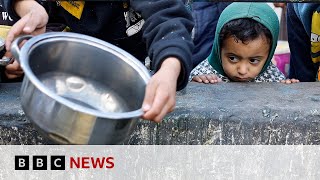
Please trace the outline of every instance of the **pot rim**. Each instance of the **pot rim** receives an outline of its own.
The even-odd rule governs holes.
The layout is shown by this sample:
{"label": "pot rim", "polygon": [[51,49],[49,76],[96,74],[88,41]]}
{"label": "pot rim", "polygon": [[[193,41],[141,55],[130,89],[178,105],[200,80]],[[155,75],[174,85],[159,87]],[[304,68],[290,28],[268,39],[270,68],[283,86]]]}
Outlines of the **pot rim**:
{"label": "pot rim", "polygon": [[104,112],[97,110],[85,107],[80,105],[60,96],[47,88],[37,77],[32,71],[29,64],[29,55],[37,44],[44,40],[51,39],[69,38],[73,39],[77,41],[85,41],[91,45],[101,49],[106,50],[114,54],[134,68],[142,78],[146,85],[150,78],[150,74],[144,65],[133,56],[127,52],[118,47],[107,42],[93,37],[81,34],[69,32],[50,32],[35,36],[30,39],[24,44],[20,50],[19,58],[20,65],[24,72],[26,76],[37,89],[51,98],[65,106],[76,111],[99,117],[111,119],[128,119],[142,116],[143,112],[142,108],[133,111],[123,112]]}

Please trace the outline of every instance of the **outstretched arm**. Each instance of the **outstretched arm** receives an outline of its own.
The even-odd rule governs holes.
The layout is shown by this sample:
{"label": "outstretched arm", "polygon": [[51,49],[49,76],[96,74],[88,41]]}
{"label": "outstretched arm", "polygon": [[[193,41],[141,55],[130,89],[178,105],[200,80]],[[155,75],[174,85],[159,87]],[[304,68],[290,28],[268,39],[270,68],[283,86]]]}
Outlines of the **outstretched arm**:
{"label": "outstretched arm", "polygon": [[141,14],[145,22],[143,26],[143,38],[146,43],[149,56],[151,60],[151,69],[158,71],[162,66],[162,62],[168,58],[174,57],[180,61],[181,65],[181,71],[179,75],[177,86],[178,91],[187,85],[188,79],[192,66],[191,56],[194,46],[191,37],[191,32],[194,25],[192,17],[189,11],[185,7],[181,0],[131,0],[130,3],[135,11]]}
{"label": "outstretched arm", "polygon": [[37,2],[33,0],[18,1],[8,0],[10,1],[6,2],[6,7],[9,12],[10,16],[15,17],[14,19],[17,19],[17,16],[21,17],[12,27],[8,33],[6,40],[6,51],[10,51],[11,44],[14,39],[18,36],[24,34],[31,34],[35,35],[40,34],[45,32],[45,27],[48,21],[48,15],[45,9]]}
{"label": "outstretched arm", "polygon": [[186,86],[188,82],[188,78],[192,67],[191,56],[193,48],[193,43],[191,39],[191,33],[193,26],[193,22],[191,14],[186,9],[181,0],[131,0],[130,3],[135,11],[141,14],[145,22],[143,29],[143,37],[146,43],[148,50],[148,54],[151,60],[151,69],[156,71],[147,86],[145,98],[143,104],[144,113],[143,118],[155,121],[156,122],[160,122],[166,114],[170,112],[174,109],[175,103],[176,89],[180,90]]}
{"label": "outstretched arm", "polygon": [[144,114],[142,118],[155,121],[156,122],[161,122],[161,121],[165,115],[173,110],[175,106],[176,96],[176,86],[181,67],[180,61],[175,58],[167,58],[162,64],[160,69],[153,76],[147,85],[146,92],[142,108],[143,108]]}

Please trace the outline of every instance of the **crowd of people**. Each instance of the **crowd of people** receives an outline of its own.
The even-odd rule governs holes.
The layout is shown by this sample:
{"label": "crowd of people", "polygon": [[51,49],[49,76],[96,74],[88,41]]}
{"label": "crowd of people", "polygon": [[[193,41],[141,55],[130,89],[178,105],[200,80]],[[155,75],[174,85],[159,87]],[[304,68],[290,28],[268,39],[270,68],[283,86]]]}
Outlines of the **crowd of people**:
{"label": "crowd of people", "polygon": [[[146,86],[146,92],[142,107],[144,114],[142,118],[160,123],[165,115],[174,110],[176,91],[185,88],[189,80],[200,83],[213,84],[223,82],[280,82],[288,84],[303,81],[311,82],[319,80],[320,46],[320,3],[284,3],[280,5],[287,13],[287,35],[291,54],[289,75],[288,79],[271,61],[274,55],[277,45],[280,28],[278,17],[272,8],[265,3],[251,2],[203,2],[176,0],[160,0],[100,1],[38,1],[30,0],[24,1],[2,0],[1,4],[2,18],[0,29],[1,38],[5,41],[5,57],[11,57],[10,50],[12,41],[18,36],[24,34],[38,35],[50,31],[64,31],[67,27],[68,31],[89,35],[104,40],[117,46],[132,54],[143,63],[147,56],[151,61],[150,69],[155,72]],[[14,60],[9,65],[1,67],[1,82],[21,81],[23,74],[18,62]]]}

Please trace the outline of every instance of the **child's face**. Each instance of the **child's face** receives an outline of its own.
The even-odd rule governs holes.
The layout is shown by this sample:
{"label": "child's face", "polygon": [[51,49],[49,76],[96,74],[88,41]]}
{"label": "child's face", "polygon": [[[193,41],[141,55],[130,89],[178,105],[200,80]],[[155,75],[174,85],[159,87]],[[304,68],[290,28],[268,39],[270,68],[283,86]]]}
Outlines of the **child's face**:
{"label": "child's face", "polygon": [[261,71],[268,57],[270,46],[265,36],[260,36],[260,37],[245,43],[244,45],[240,40],[236,41],[234,37],[229,37],[224,40],[221,50],[222,66],[226,74],[231,80],[244,82],[249,81],[255,78]]}

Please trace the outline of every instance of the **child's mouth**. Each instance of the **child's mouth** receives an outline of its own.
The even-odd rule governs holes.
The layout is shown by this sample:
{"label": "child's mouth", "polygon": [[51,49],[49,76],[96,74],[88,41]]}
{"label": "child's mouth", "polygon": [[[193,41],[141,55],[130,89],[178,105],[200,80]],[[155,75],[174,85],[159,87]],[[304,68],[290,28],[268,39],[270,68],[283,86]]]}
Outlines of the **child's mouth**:
{"label": "child's mouth", "polygon": [[246,82],[250,81],[250,78],[245,78],[235,77],[235,80],[241,82]]}

